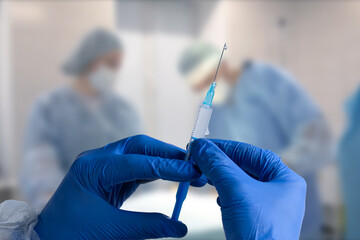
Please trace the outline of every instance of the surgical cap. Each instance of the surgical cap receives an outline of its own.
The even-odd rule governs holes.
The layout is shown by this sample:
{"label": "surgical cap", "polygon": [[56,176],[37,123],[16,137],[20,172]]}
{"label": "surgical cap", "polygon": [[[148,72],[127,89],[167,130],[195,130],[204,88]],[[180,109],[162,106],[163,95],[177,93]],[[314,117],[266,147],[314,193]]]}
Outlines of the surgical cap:
{"label": "surgical cap", "polygon": [[114,50],[121,50],[122,46],[121,42],[115,34],[105,29],[101,28],[97,28],[86,35],[82,40],[78,46],[70,56],[64,64],[62,69],[66,74],[75,76],[80,74],[84,72],[89,65],[94,61],[105,54],[110,52]]}
{"label": "surgical cap", "polygon": [[181,74],[183,74],[190,83],[195,84],[199,82],[211,72],[216,66],[218,62],[219,58],[219,51],[213,46],[209,44],[201,42],[197,42],[192,45],[185,50],[180,59],[179,69]]}

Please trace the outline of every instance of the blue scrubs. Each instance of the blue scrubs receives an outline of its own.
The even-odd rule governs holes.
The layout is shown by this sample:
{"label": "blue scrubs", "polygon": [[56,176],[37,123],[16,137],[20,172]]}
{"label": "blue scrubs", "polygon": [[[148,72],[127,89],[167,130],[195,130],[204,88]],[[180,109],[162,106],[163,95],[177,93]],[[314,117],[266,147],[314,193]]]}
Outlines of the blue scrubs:
{"label": "blue scrubs", "polygon": [[109,93],[97,98],[89,98],[80,94],[70,87],[62,87],[40,97],[36,102],[32,110],[25,135],[23,155],[21,183],[23,192],[32,207],[41,208],[48,199],[48,196],[41,197],[43,192],[53,192],[78,154],[86,150],[100,147],[123,138],[133,135],[141,133],[140,126],[140,122],[137,114],[131,106],[124,100],[113,93]]}
{"label": "blue scrubs", "polygon": [[360,180],[360,176],[359,172],[360,166],[360,97],[360,87],[356,92],[347,102],[345,108],[347,115],[347,126],[339,145],[338,155],[342,187],[346,212],[346,218],[345,239],[360,239],[360,230],[359,226],[360,220],[360,190],[359,186]]}

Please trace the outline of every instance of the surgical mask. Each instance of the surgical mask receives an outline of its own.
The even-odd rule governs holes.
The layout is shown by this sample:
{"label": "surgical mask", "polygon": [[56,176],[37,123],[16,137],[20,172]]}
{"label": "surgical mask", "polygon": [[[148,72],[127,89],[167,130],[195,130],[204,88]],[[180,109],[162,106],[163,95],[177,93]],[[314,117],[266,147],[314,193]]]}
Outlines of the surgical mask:
{"label": "surgical mask", "polygon": [[115,71],[113,71],[106,67],[101,67],[96,71],[90,74],[89,79],[90,79],[90,83],[94,89],[101,93],[107,92],[112,90],[115,84],[117,77],[117,75]]}
{"label": "surgical mask", "polygon": [[[224,104],[227,100],[230,94],[231,90],[231,86],[226,80],[222,79],[219,79],[216,81],[217,85],[215,90],[215,94],[213,100],[213,105],[220,105]],[[205,97],[208,90],[207,88],[202,92],[203,97]]]}

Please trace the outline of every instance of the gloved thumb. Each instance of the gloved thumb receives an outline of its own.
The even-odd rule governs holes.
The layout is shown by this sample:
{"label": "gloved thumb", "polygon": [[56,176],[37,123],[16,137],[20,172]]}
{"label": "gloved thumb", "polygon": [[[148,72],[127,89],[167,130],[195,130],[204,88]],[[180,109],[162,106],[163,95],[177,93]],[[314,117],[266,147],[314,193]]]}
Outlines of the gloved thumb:
{"label": "gloved thumb", "polygon": [[197,139],[192,143],[191,148],[191,154],[192,159],[198,166],[201,171],[213,184],[217,189],[220,195],[223,189],[222,185],[231,185],[236,186],[239,184],[238,179],[241,178],[242,182],[246,182],[251,178],[241,169],[215,144],[211,141],[206,139]]}
{"label": "gloved thumb", "polygon": [[[166,216],[160,213],[151,213],[135,212],[120,210],[120,214],[119,218],[123,220],[118,222],[122,225],[117,227],[121,232],[122,236],[127,236],[126,239],[138,239],[159,238],[170,237],[175,238],[179,238],[184,237],[187,233],[187,226],[181,222],[173,220]],[[126,221],[124,222],[124,218]]]}

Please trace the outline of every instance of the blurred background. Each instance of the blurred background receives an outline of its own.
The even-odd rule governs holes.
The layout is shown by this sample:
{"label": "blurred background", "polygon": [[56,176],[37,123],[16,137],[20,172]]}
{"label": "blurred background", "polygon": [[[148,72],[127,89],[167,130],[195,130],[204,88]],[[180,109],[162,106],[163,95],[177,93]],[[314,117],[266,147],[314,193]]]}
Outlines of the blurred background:
{"label": "blurred background", "polygon": [[[140,132],[184,148],[189,138],[200,99],[185,76],[195,68],[181,70],[181,58],[189,65],[183,52],[195,42],[203,42],[220,52],[225,41],[228,46],[225,56],[225,64],[228,74],[222,74],[223,79],[238,73],[232,80],[237,89],[237,81],[245,81],[245,71],[255,85],[239,90],[238,94],[247,98],[235,98],[234,102],[239,101],[239,116],[247,115],[248,109],[256,110],[251,116],[261,118],[263,113],[260,109],[271,110],[271,116],[277,116],[284,127],[273,127],[266,123],[250,126],[251,119],[239,120],[238,124],[247,130],[244,138],[240,129],[237,135],[212,135],[239,141],[246,141],[272,150],[281,155],[286,163],[305,178],[309,177],[317,200],[307,199],[307,206],[315,205],[311,212],[315,214],[316,224],[310,219],[304,220],[304,228],[317,227],[301,234],[303,239],[341,239],[351,224],[360,224],[347,218],[346,207],[351,208],[346,198],[357,199],[343,193],[348,185],[339,172],[347,173],[347,169],[356,169],[355,165],[339,170],[344,159],[339,158],[338,144],[349,127],[343,104],[357,90],[360,80],[360,1],[251,1],[229,0],[174,1],[146,0],[90,1],[4,1],[0,2],[0,201],[11,199],[27,200],[40,210],[42,203],[37,203],[40,189],[46,189],[49,196],[62,177],[62,170],[69,166],[58,162],[60,151],[75,138],[77,142],[92,135],[71,137],[66,131],[76,132],[83,120],[73,120],[70,131],[58,116],[67,116],[66,120],[72,119],[71,105],[61,104],[65,94],[64,87],[73,86],[78,74],[65,74],[61,67],[81,44],[81,39],[91,31],[100,27],[112,32],[121,40],[119,72],[113,91],[122,101],[113,100],[112,105],[122,111],[119,118],[122,125],[110,126],[115,128],[132,129],[111,137],[110,141]],[[204,189],[191,189],[183,209],[181,218],[189,227],[188,239],[224,239],[220,211],[216,203],[216,193],[208,186]],[[175,201],[176,185],[168,183],[153,183],[143,187],[125,204],[124,208],[145,211],[159,211],[170,216]],[[257,142],[260,129],[262,135],[267,135],[267,127],[277,140],[283,135],[282,145],[273,147],[263,140]],[[240,105],[251,98],[262,99],[261,109],[252,103],[245,106]],[[50,137],[60,138],[58,131],[62,131],[64,139],[53,141],[50,149],[44,142]],[[225,119],[219,119],[220,123],[234,132],[238,130]],[[304,160],[298,155],[303,155],[307,148],[312,148],[311,157]],[[80,147],[89,148],[105,145],[96,141]],[[102,131],[100,127],[89,125],[86,133],[93,131]],[[237,121],[235,110],[229,112],[232,124]],[[49,170],[52,176],[35,179]],[[41,130],[48,133],[43,140],[39,140]],[[318,136],[308,138],[307,133],[320,132]],[[205,57],[196,50],[189,53]],[[41,146],[33,146],[35,141],[41,142]],[[212,130],[223,132],[221,127]],[[224,116],[220,110],[217,116]],[[355,160],[355,155],[348,158]]]}

